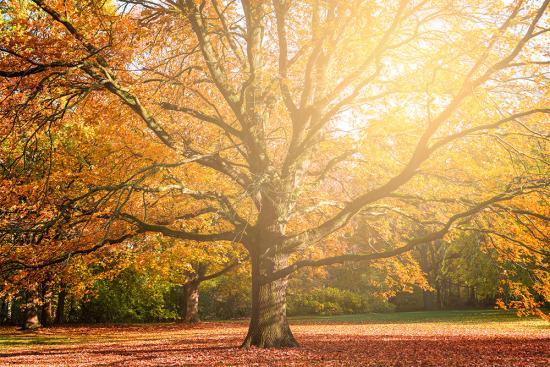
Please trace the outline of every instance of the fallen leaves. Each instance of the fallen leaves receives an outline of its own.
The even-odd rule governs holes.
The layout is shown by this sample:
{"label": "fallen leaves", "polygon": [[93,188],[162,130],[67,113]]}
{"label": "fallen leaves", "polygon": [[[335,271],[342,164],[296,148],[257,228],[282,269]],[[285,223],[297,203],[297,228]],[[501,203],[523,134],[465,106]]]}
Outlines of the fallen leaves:
{"label": "fallen leaves", "polygon": [[242,350],[239,346],[246,331],[246,325],[238,323],[202,323],[192,327],[180,325],[98,326],[61,327],[41,330],[36,334],[22,334],[8,328],[0,329],[0,340],[19,340],[27,338],[36,345],[14,342],[0,353],[0,366],[187,366],[442,366],[546,366],[550,364],[550,327],[543,325],[532,325],[522,322],[501,325],[492,324],[410,323],[400,324],[371,323],[367,324],[306,324],[294,325],[293,330],[302,347],[287,349],[254,349]]}

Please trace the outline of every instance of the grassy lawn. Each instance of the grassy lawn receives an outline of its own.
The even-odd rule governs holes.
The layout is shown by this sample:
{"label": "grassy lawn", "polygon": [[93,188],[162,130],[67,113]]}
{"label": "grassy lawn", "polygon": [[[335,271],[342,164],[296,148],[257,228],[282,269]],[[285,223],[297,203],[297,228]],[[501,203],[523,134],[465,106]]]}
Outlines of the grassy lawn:
{"label": "grassy lawn", "polygon": [[17,346],[44,345],[51,345],[64,344],[73,342],[70,338],[59,336],[46,336],[37,334],[19,335],[0,334],[0,347]]}
{"label": "grassy lawn", "polygon": [[[96,341],[105,342],[117,339],[107,335],[76,335],[71,332],[67,332],[66,328],[51,328],[38,331],[28,332],[23,333],[13,328],[0,328],[0,350],[9,349],[26,348],[34,346],[50,346],[74,344],[83,344]],[[55,335],[60,331],[62,335]]]}
{"label": "grassy lawn", "polygon": [[301,316],[291,317],[292,323],[347,323],[358,324],[367,323],[371,324],[382,323],[386,324],[389,323],[440,323],[451,324],[456,323],[465,324],[504,324],[513,323],[517,326],[527,327],[538,326],[545,328],[550,328],[550,323],[544,321],[536,317],[517,317],[515,312],[500,310],[459,310],[455,311],[426,311],[406,312],[384,313],[374,313],[347,315],[325,316]]}

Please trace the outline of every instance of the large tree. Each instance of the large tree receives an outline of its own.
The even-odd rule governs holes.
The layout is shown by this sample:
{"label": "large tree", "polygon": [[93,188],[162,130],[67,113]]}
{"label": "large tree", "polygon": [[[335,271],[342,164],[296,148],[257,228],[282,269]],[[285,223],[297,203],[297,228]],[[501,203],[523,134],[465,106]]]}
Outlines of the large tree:
{"label": "large tree", "polygon": [[[29,121],[39,130],[65,118],[64,113],[86,115],[85,124],[104,124],[125,158],[116,167],[105,158],[109,173],[58,208],[64,217],[86,216],[99,228],[117,228],[117,237],[106,237],[97,245],[73,251],[85,251],[124,239],[125,234],[158,233],[185,241],[215,244],[220,241],[240,243],[249,254],[252,271],[252,315],[244,346],[276,347],[297,345],[285,317],[287,277],[300,268],[405,256],[415,248],[460,231],[481,231],[489,238],[507,239],[506,254],[519,247],[541,289],[548,283],[548,202],[548,90],[547,83],[548,1],[359,1],[260,1],[126,0],[118,10],[102,2],[34,0],[3,2],[4,23],[0,35],[0,71],[6,132],[19,133]],[[529,224],[535,232],[517,239],[503,227],[491,227],[490,219]],[[347,241],[358,225],[368,227],[361,241]]]}

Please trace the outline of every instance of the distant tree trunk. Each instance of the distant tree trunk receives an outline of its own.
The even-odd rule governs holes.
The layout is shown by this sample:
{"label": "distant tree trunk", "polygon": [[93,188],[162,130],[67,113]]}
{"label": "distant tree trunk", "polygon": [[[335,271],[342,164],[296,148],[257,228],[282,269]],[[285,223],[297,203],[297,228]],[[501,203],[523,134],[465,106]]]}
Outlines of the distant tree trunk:
{"label": "distant tree trunk", "polygon": [[427,290],[423,290],[423,306],[424,310],[433,310],[437,309],[436,303],[436,295],[434,291]]}
{"label": "distant tree trunk", "polygon": [[51,325],[52,321],[52,304],[51,299],[46,299],[44,304],[42,305],[41,316],[42,324],[46,326]]}
{"label": "distant tree trunk", "polygon": [[38,307],[37,307],[33,305],[28,308],[26,314],[26,319],[24,324],[22,327],[23,330],[31,330],[39,328],[42,326],[40,323],[38,316]]}
{"label": "distant tree trunk", "polygon": [[474,286],[468,286],[468,305],[471,307],[475,307],[477,304],[477,299],[476,295],[475,288]]}
{"label": "distant tree trunk", "polygon": [[444,309],[450,309],[451,304],[452,292],[452,285],[451,285],[449,280],[445,280],[444,285],[444,297],[443,299]]}
{"label": "distant tree trunk", "polygon": [[56,312],[54,324],[61,324],[65,323],[65,307],[66,291],[65,287],[62,287],[58,294]]}
{"label": "distant tree trunk", "polygon": [[22,326],[22,330],[32,330],[42,327],[39,320],[38,315],[39,302],[40,300],[36,290],[30,290],[27,295],[27,302],[25,306],[26,315],[24,323]]}
{"label": "distant tree trunk", "polygon": [[237,259],[236,260],[226,264],[226,266],[220,270],[207,275],[208,265],[209,264],[199,263],[194,266],[195,273],[188,282],[183,285],[183,296],[181,302],[180,310],[181,321],[187,323],[195,323],[200,321],[198,312],[199,308],[199,287],[202,282],[219,277],[239,265],[240,261],[241,260]]}
{"label": "distant tree trunk", "polygon": [[7,302],[9,302],[5,299],[0,299],[0,324],[5,324],[7,320]]}
{"label": "distant tree trunk", "polygon": [[66,321],[67,320],[80,320],[81,322],[82,317],[82,313],[78,314],[76,309],[77,307],[77,302],[75,299],[71,297],[68,309],[68,313],[65,314]]}
{"label": "distant tree trunk", "polygon": [[52,320],[52,293],[46,284],[43,284],[42,289],[42,294],[41,319],[42,325],[47,326],[51,324]]}
{"label": "distant tree trunk", "polygon": [[10,300],[9,299],[6,308],[6,323],[7,323],[11,324],[13,320],[12,321],[13,311],[13,302]]}
{"label": "distant tree trunk", "polygon": [[421,269],[425,272],[427,280],[430,286],[434,287],[436,290],[422,290],[423,302],[423,310],[434,310],[438,308],[438,299],[436,299],[436,291],[438,287],[436,278],[434,274],[434,265],[430,263],[429,251],[432,250],[431,246],[422,246],[418,248],[419,262]]}
{"label": "distant tree trunk", "polygon": [[439,280],[436,285],[436,291],[437,309],[441,310],[442,308],[443,310],[443,299],[441,282]]}
{"label": "distant tree trunk", "polygon": [[196,323],[200,321],[198,312],[199,300],[199,281],[194,280],[189,282],[184,285],[184,303],[183,307],[185,314],[183,318],[183,322],[189,324]]}
{"label": "distant tree trunk", "polygon": [[[288,280],[285,278],[263,283],[262,278],[262,262],[257,258],[252,257],[252,303],[251,318],[248,333],[243,343],[243,347],[255,346],[264,348],[269,347],[296,347],[298,344],[291,331],[288,323],[286,311],[286,293]],[[287,262],[287,256],[277,256],[269,260],[271,266],[275,265],[275,270],[284,266]]]}

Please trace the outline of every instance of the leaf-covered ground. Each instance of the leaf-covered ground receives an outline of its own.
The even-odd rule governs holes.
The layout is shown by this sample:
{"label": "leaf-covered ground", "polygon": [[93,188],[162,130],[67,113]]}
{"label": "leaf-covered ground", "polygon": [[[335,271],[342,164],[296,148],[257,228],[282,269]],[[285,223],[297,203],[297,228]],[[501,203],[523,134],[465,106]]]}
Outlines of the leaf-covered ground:
{"label": "leaf-covered ground", "polygon": [[25,334],[13,328],[0,328],[0,366],[7,366],[242,366],[512,366],[550,366],[550,324],[541,320],[529,319],[516,319],[507,314],[490,312],[411,313],[379,315],[345,316],[330,318],[302,318],[293,320],[293,330],[301,344],[300,348],[278,350],[240,349],[239,345],[246,331],[246,323],[202,323],[192,327],[170,324],[155,325],[55,327]]}

